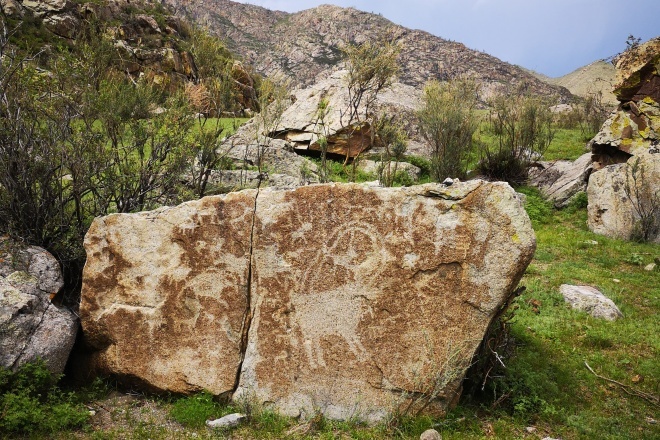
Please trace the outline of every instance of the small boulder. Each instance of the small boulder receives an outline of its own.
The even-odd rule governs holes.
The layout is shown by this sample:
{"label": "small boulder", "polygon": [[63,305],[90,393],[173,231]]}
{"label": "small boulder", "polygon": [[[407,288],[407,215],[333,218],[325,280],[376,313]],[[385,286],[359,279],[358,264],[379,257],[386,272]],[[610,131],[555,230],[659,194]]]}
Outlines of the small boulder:
{"label": "small boulder", "polygon": [[[400,172],[407,174],[412,181],[418,181],[420,176],[421,170],[416,166],[406,162],[390,162],[390,172],[396,172],[397,174]],[[367,173],[371,173],[378,176],[382,172],[383,168],[388,163],[384,162],[378,162],[371,160],[360,160],[357,168]]]}
{"label": "small boulder", "polygon": [[584,311],[596,318],[612,321],[624,316],[613,301],[605,296],[599,291],[593,287],[589,286],[580,286],[561,284],[560,290],[566,302],[570,304],[575,309]]}
{"label": "small boulder", "polygon": [[551,162],[537,162],[535,167],[530,168],[529,176],[530,178],[530,185],[537,187],[546,198],[554,203],[555,207],[562,208],[568,205],[574,196],[581,192],[586,191],[588,180],[592,170],[591,153],[587,153],[578,158],[575,162],[562,160]]}
{"label": "small boulder", "polygon": [[55,306],[50,300],[63,286],[62,276],[57,260],[43,249],[36,247],[22,248],[3,239],[0,244],[1,256],[0,262],[0,367],[15,369],[26,363],[35,361],[38,357],[43,359],[52,373],[62,374],[75,340],[78,327],[78,321],[75,315],[67,309]]}

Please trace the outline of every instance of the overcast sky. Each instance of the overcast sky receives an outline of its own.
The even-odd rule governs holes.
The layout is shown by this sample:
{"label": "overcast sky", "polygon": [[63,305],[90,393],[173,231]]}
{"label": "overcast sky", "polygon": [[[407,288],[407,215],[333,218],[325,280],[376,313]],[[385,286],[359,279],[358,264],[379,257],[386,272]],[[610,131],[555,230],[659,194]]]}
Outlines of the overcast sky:
{"label": "overcast sky", "polygon": [[382,14],[385,18],[409,28],[425,30],[437,36],[463,43],[470,48],[483,51],[510,63],[520,65],[552,77],[561,76],[599,59],[606,58],[624,50],[627,37],[631,34],[645,41],[660,35],[660,0],[374,0],[238,0],[243,3],[249,3],[280,11],[295,12],[327,3]]}

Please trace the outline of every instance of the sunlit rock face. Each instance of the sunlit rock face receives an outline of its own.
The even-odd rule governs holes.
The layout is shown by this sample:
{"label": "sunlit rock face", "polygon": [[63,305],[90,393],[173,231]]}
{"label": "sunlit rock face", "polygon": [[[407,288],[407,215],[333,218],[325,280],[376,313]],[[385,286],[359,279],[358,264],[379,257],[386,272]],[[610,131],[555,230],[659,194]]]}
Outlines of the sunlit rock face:
{"label": "sunlit rock face", "polygon": [[148,213],[109,216],[95,221],[86,239],[87,257],[81,312],[86,341],[93,346],[92,368],[165,390],[189,392],[205,388],[215,394],[232,393],[235,399],[252,398],[269,403],[286,415],[310,415],[319,410],[331,418],[378,420],[401,405],[423,406],[429,400],[428,411],[443,411],[460,393],[460,381],[491,320],[514,289],[533,255],[536,243],[530,221],[515,193],[507,184],[475,181],[450,185],[430,184],[407,188],[381,188],[352,184],[313,185],[290,190],[252,190],[214,197]]}

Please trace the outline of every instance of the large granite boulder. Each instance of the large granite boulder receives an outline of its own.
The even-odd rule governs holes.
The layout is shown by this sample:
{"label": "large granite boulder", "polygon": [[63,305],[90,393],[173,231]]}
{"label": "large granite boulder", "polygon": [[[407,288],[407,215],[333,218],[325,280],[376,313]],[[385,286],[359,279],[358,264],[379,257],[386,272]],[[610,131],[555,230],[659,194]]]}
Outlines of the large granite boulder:
{"label": "large granite boulder", "polygon": [[588,180],[592,170],[591,153],[586,153],[575,161],[560,160],[551,162],[537,162],[529,169],[529,184],[538,188],[546,199],[554,203],[555,207],[560,208],[566,207],[577,194],[586,191]]}
{"label": "large granite boulder", "polygon": [[612,237],[660,242],[660,193],[657,186],[660,181],[660,143],[660,38],[655,38],[622,54],[616,59],[617,81],[615,92],[621,104],[592,141],[592,157],[594,170],[601,170],[591,175],[588,186],[588,224],[591,231]]}
{"label": "large granite boulder", "polygon": [[65,308],[54,305],[51,300],[64,285],[58,262],[54,257],[42,248],[32,246],[25,248],[7,239],[1,239],[0,247],[0,367],[15,369],[26,363],[42,358],[51,372],[58,375],[63,372],[71,350],[75,341],[78,327],[78,319],[72,312]]}
{"label": "large granite boulder", "polygon": [[632,157],[624,164],[611,165],[590,175],[587,194],[588,198],[588,226],[591,231],[610,237],[628,240],[633,239],[660,243],[660,154],[647,152]]}
{"label": "large granite boulder", "polygon": [[407,188],[376,188],[352,184],[311,185],[291,190],[249,190],[212,197],[147,213],[113,215],[95,220],[85,240],[88,255],[82,295],[81,316],[86,342],[96,351],[89,360],[91,369],[162,390],[189,392],[205,389],[215,394],[232,394],[235,399],[248,397],[272,403],[277,410],[290,415],[311,415],[317,410],[332,418],[380,419],[399,405],[428,405],[427,410],[442,410],[459,396],[463,375],[490,322],[514,290],[534,252],[535,240],[530,221],[515,193],[507,184],[473,181],[451,185],[429,184]]}

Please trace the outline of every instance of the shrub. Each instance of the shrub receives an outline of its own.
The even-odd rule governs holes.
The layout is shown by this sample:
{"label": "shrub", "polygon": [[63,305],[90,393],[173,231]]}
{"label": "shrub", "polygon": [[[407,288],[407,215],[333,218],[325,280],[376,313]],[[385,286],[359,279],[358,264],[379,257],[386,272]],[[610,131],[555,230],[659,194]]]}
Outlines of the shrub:
{"label": "shrub", "polygon": [[474,80],[464,79],[458,79],[443,83],[433,81],[429,82],[425,87],[422,99],[422,107],[417,114],[420,130],[423,136],[431,146],[431,179],[441,181],[448,177],[455,177],[464,178],[467,171],[467,160],[472,148],[474,131],[479,127],[475,111],[478,101],[477,96],[478,88]]}
{"label": "shrub", "polygon": [[556,130],[552,127],[553,119],[548,103],[519,91],[518,93],[507,93],[493,98],[490,103],[491,109],[489,121],[490,129],[497,138],[497,143],[494,147],[485,145],[481,148],[481,161],[479,165],[480,172],[491,179],[507,181],[512,184],[520,184],[527,180],[527,171],[531,163],[541,157],[553,139]]}
{"label": "shrub", "polygon": [[377,142],[383,146],[385,151],[381,158],[381,163],[379,167],[378,176],[381,185],[389,187],[394,186],[396,183],[403,184],[402,178],[405,182],[412,181],[411,179],[406,180],[407,174],[397,170],[398,164],[402,159],[407,149],[407,136],[401,125],[393,120],[395,118],[381,117],[375,122],[374,129],[377,138]]}
{"label": "shrub", "polygon": [[0,367],[0,425],[0,434],[17,434],[54,433],[61,430],[81,427],[88,419],[89,413],[83,405],[79,403],[73,393],[64,393],[56,385],[59,378],[51,374],[42,360],[24,365],[14,372]]}

